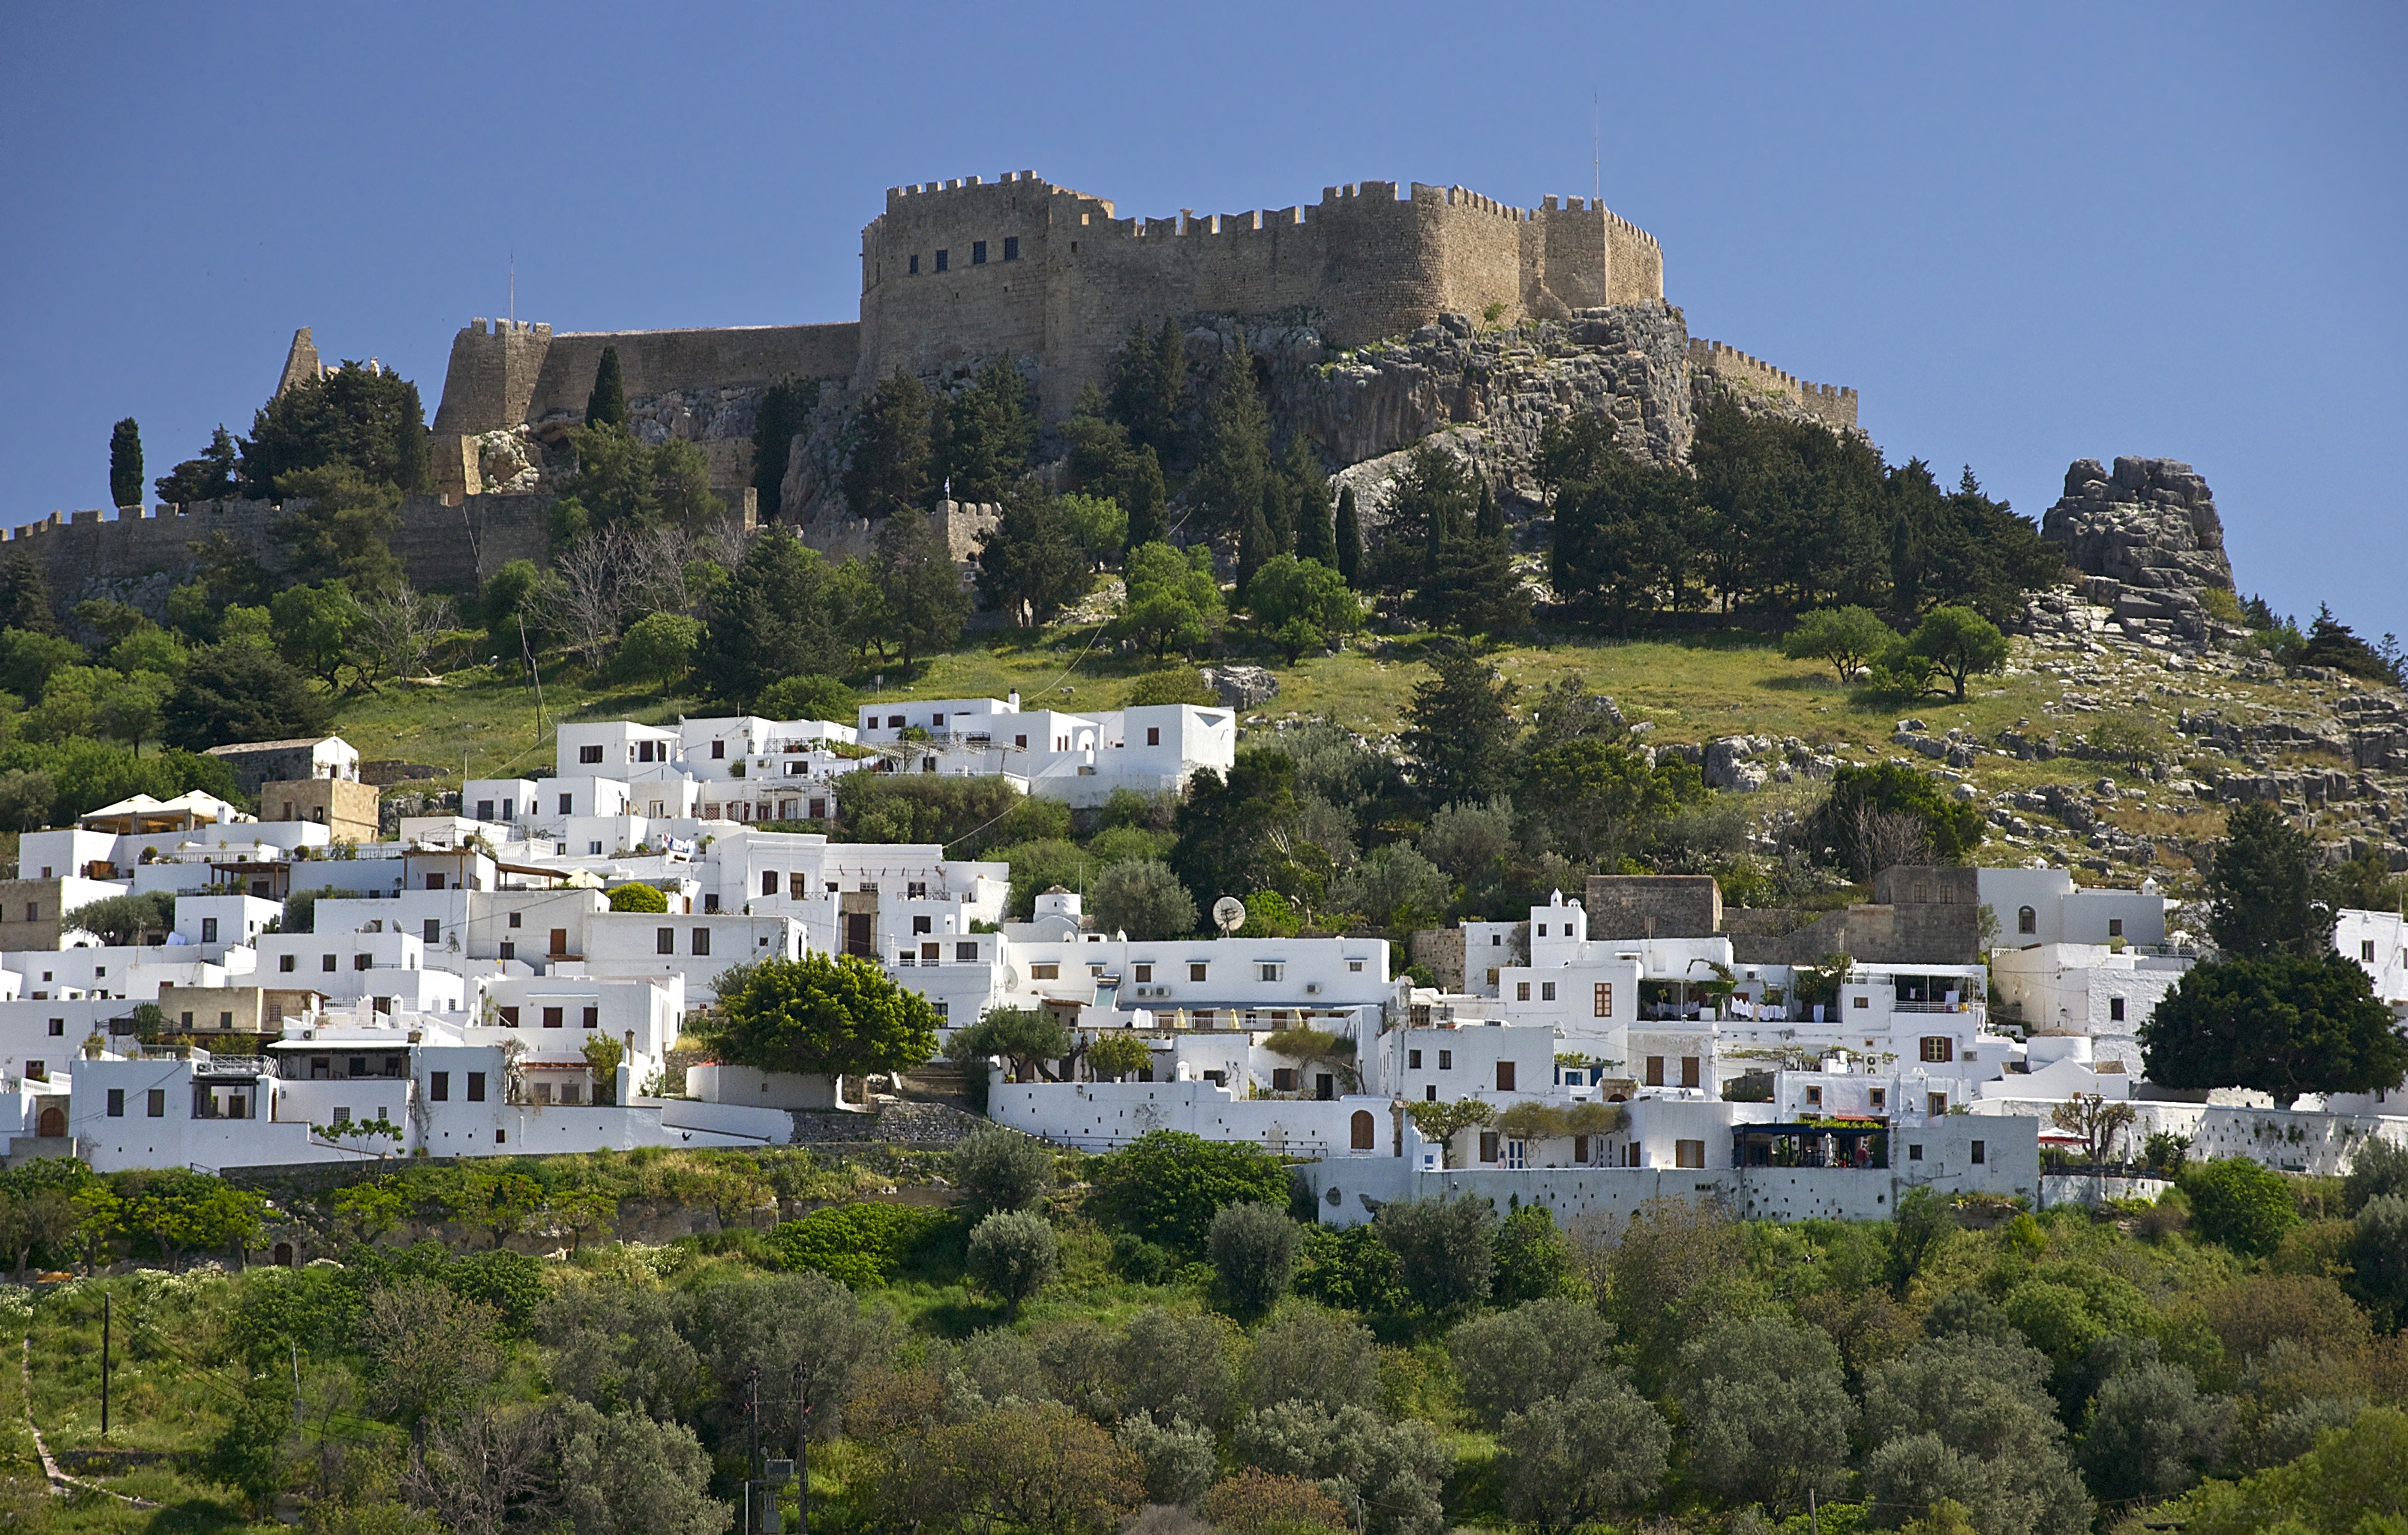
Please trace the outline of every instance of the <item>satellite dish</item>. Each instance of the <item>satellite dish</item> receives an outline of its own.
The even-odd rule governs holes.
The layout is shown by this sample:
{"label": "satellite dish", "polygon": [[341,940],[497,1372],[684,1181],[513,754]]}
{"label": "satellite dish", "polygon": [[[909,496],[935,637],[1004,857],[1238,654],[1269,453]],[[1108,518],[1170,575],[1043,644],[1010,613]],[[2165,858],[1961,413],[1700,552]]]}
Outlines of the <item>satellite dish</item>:
{"label": "satellite dish", "polygon": [[1243,902],[1233,897],[1225,896],[1216,901],[1211,910],[1212,919],[1224,934],[1233,934],[1244,923],[1247,913]]}

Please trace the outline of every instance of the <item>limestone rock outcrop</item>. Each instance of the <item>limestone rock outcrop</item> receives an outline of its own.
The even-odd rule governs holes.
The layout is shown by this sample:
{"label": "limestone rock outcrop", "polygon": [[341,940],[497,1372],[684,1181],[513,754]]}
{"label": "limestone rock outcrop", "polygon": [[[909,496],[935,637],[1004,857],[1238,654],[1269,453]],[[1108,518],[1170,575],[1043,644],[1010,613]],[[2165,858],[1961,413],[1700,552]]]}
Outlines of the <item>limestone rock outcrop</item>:
{"label": "limestone rock outcrop", "polygon": [[2212,638],[2213,623],[2200,600],[2202,590],[2234,587],[2220,520],[2206,481],[2190,466],[2176,460],[2118,456],[2111,472],[2095,460],[2077,460],[2067,471],[2064,495],[2042,517],[2042,535],[2066,549],[2070,563],[2091,578],[2089,600],[2112,608],[2127,630],[2163,631],[2198,644]]}
{"label": "limestone rock outcrop", "polygon": [[1266,668],[1258,666],[1238,664],[1220,667],[1200,668],[1199,675],[1204,683],[1214,690],[1225,706],[1238,710],[1255,709],[1268,702],[1279,693],[1280,685],[1275,676]]}

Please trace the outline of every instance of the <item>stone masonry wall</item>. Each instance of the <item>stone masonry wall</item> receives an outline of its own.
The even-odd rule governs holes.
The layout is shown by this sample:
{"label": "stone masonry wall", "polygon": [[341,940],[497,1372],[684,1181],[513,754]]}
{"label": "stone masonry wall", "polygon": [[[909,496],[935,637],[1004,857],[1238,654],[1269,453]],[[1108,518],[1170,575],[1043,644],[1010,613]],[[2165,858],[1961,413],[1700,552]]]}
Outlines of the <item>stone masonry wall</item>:
{"label": "stone masonry wall", "polygon": [[[890,190],[886,212],[863,231],[862,382],[902,369],[927,374],[1003,353],[1034,360],[1044,413],[1063,416],[1086,382],[1097,381],[1132,324],[1195,313],[1262,314],[1310,308],[1341,348],[1413,331],[1446,311],[1566,320],[1573,308],[1660,296],[1661,258],[1653,239],[1586,198],[1519,209],[1461,188],[1373,182],[1326,188],[1318,206],[1197,218],[1117,219],[1111,203],[1015,172],[991,184],[977,178]],[[1617,274],[1612,264],[1627,256],[1631,271]]]}
{"label": "stone masonry wall", "polygon": [[1689,342],[1688,359],[1693,378],[1710,380],[1742,397],[1770,398],[1788,413],[1818,422],[1835,431],[1849,432],[1857,428],[1858,393],[1855,388],[1806,382],[1768,363],[1718,342],[1698,338]]}
{"label": "stone masonry wall", "polygon": [[[285,509],[274,503],[237,499],[216,504],[145,509],[139,517],[104,517],[97,509],[60,515],[10,530],[6,552],[24,552],[40,562],[54,599],[63,610],[88,597],[108,595],[164,616],[166,591],[193,580],[199,564],[191,547],[222,531],[275,572],[285,565],[283,550],[269,538],[269,529]],[[403,501],[390,542],[413,585],[429,592],[471,592],[509,560],[523,558],[548,564],[552,498],[547,495],[484,495],[447,506],[435,496],[413,496]]]}
{"label": "stone masonry wall", "polygon": [[441,402],[431,428],[437,438],[481,433],[556,421],[580,420],[605,347],[618,348],[625,394],[630,400],[690,391],[765,385],[785,379],[848,378],[856,370],[860,327],[857,323],[621,332],[555,334],[547,323],[494,322],[491,330],[480,317],[454,335]]}

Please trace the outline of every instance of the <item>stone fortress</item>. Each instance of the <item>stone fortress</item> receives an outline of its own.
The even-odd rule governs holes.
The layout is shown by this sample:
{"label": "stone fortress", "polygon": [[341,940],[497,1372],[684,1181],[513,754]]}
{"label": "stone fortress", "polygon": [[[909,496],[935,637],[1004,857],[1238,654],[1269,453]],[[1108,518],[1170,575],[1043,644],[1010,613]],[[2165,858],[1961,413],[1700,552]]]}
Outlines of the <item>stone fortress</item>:
{"label": "stone fortress", "polygon": [[[1020,172],[892,188],[862,235],[859,317],[828,323],[615,332],[555,332],[549,324],[476,318],[456,334],[432,423],[434,486],[404,505],[397,551],[422,587],[470,588],[508,559],[547,555],[546,449],[579,423],[604,348],[617,348],[634,431],[648,441],[685,438],[704,452],[714,489],[748,520],[756,514],[753,437],[766,391],[780,381],[819,384],[818,406],[790,447],[775,513],[822,547],[848,549],[862,534],[835,488],[853,406],[878,380],[906,369],[944,387],[1001,355],[1029,377],[1045,420],[1067,416],[1083,387],[1102,380],[1132,325],[1181,323],[1198,392],[1224,351],[1250,349],[1280,433],[1302,432],[1332,470],[1356,476],[1376,524],[1379,475],[1361,471],[1435,434],[1516,498],[1539,432],[1563,415],[1594,412],[1613,420],[1627,448],[1666,461],[1685,456],[1696,401],[1717,390],[1756,408],[1855,431],[1856,391],[1805,381],[1731,347],[1690,336],[1681,310],[1664,300],[1664,255],[1655,237],[1592,199],[1550,196],[1527,209],[1461,188],[1371,181],[1326,188],[1315,205],[1233,214],[1122,219],[1111,202]],[[76,513],[24,526],[64,599],[102,589],[140,601],[190,576],[189,544],[222,528],[275,563],[267,504],[224,503],[207,508]],[[321,369],[307,329],[296,335],[280,389]]]}

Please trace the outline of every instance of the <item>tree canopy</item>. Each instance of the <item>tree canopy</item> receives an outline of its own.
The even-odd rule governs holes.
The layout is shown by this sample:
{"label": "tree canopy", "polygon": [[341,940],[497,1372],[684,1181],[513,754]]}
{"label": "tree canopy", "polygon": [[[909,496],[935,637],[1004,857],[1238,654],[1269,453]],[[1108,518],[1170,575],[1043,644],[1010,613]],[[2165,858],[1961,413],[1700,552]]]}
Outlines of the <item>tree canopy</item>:
{"label": "tree canopy", "polygon": [[2228,817],[2225,839],[2214,850],[2205,871],[2211,936],[2224,954],[2246,959],[2283,954],[2305,958],[2327,951],[2336,918],[2319,882],[2320,858],[2313,841],[2286,819],[2277,805],[2250,800],[2234,809]]}
{"label": "tree canopy", "polygon": [[2146,1069],[2151,1080],[2176,1088],[2243,1087],[2268,1092],[2286,1107],[2302,1093],[2364,1093],[2398,1085],[2408,1069],[2408,1049],[2385,1005],[2374,997],[2365,971],[2353,960],[2328,953],[2311,956],[2272,952],[2263,955],[2200,964],[2189,970],[2140,1027]]}
{"label": "tree canopy", "polygon": [[839,1075],[910,1070],[936,1054],[937,1015],[920,994],[898,987],[872,960],[813,952],[796,960],[771,957],[731,968],[715,983],[720,1003],[695,1030],[704,1045],[724,1062],[774,1071]]}
{"label": "tree canopy", "polygon": [[364,480],[412,493],[426,488],[432,459],[418,387],[390,370],[349,360],[320,377],[302,380],[282,391],[256,411],[251,435],[242,446],[239,477],[243,495],[263,499],[270,495],[284,474],[346,464]]}

